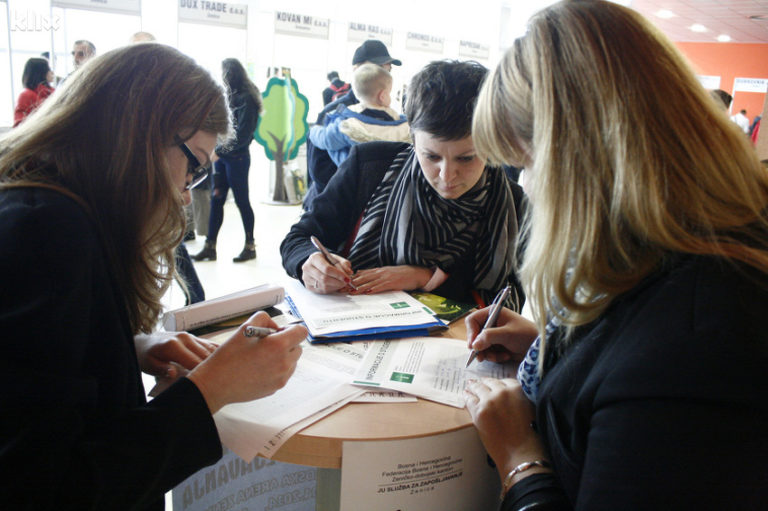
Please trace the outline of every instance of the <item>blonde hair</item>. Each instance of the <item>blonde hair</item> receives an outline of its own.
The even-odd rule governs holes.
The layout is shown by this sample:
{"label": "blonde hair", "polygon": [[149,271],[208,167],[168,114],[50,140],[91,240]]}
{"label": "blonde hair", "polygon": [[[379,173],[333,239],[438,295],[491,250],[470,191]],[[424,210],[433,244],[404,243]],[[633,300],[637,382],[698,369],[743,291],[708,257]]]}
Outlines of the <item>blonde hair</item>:
{"label": "blonde hair", "polygon": [[375,104],[380,91],[387,89],[391,89],[393,81],[391,74],[385,69],[378,65],[370,63],[365,63],[358,67],[353,74],[352,87],[356,97],[362,101],[371,104]]}
{"label": "blonde hair", "polygon": [[563,1],[538,13],[529,22],[528,33],[511,47],[483,86],[472,126],[476,150],[493,161],[523,164],[527,170],[531,207],[524,229],[527,244],[521,273],[542,335],[548,314],[556,314],[571,328],[597,318],[616,297],[632,288],[674,253],[709,254],[740,261],[768,272],[768,254],[763,236],[768,230],[764,209],[768,201],[768,176],[742,132],[719,111],[675,47],[636,12],[613,3],[596,0]]}
{"label": "blonde hair", "polygon": [[167,149],[191,137],[199,130],[217,134],[229,134],[232,129],[224,92],[207,72],[177,50],[154,42],[123,47],[95,58],[79,70],[22,124],[0,140],[0,188],[37,186],[55,189],[75,199],[89,212],[96,226],[106,251],[109,267],[123,297],[134,334],[152,330],[162,309],[160,298],[169,286],[175,271],[174,250],[181,240],[185,221],[182,210],[182,198],[173,180],[166,158]]}

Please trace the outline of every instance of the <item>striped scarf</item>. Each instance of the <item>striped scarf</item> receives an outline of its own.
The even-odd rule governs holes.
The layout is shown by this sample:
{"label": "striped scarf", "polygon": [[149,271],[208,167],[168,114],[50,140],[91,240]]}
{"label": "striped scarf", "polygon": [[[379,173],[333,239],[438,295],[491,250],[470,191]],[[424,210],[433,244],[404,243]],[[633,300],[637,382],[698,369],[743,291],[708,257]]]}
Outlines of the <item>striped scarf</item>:
{"label": "striped scarf", "polygon": [[476,185],[458,199],[443,199],[431,186],[424,176],[412,147],[397,155],[366,206],[357,236],[350,250],[349,259],[353,267],[363,269],[392,265],[413,265],[430,268],[438,267],[449,274],[455,263],[468,253],[474,254],[474,287],[486,303],[490,303],[497,291],[507,285],[515,263],[515,250],[517,223],[514,202],[505,176],[500,169],[487,167]]}

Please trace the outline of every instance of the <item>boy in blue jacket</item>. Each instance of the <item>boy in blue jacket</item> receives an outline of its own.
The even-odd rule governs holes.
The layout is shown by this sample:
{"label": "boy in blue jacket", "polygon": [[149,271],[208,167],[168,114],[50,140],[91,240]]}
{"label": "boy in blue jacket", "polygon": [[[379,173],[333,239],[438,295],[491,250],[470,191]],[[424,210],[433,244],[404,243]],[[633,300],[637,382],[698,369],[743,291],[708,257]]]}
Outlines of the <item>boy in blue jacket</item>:
{"label": "boy in blue jacket", "polygon": [[340,105],[338,109],[326,115],[325,126],[314,126],[309,133],[311,142],[316,147],[326,150],[336,165],[345,160],[352,146],[359,143],[375,141],[389,141],[410,142],[410,132],[408,123],[403,115],[399,115],[389,107],[391,102],[392,78],[389,72],[381,66],[368,63],[362,65],[355,71],[352,82],[353,90],[360,103],[350,106]]}

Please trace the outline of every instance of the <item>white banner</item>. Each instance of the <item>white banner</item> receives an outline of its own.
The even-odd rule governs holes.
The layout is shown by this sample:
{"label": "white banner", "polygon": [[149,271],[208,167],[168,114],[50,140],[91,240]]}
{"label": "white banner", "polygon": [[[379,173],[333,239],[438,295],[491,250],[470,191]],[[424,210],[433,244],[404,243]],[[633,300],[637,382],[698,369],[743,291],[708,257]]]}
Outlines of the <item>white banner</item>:
{"label": "white banner", "polygon": [[415,50],[419,50],[437,53],[442,53],[444,45],[444,38],[417,33],[409,32],[408,31],[406,41],[406,48]]}
{"label": "white banner", "polygon": [[53,7],[74,8],[126,14],[141,15],[141,0],[52,0],[51,3]]}
{"label": "white banner", "polygon": [[375,25],[365,24],[363,23],[349,22],[348,41],[363,42],[369,39],[375,39],[379,40],[388,46],[392,46],[392,39],[393,29],[388,27],[382,27]]}
{"label": "white banner", "polygon": [[329,26],[330,22],[329,18],[321,18],[293,13],[277,11],[275,21],[275,32],[290,35],[325,39],[329,39]]}
{"label": "white banner", "polygon": [[488,59],[490,55],[490,51],[489,46],[469,41],[460,40],[459,55],[465,57],[477,59]]}
{"label": "white banner", "polygon": [[208,24],[244,29],[247,29],[247,4],[235,4],[224,2],[218,2],[199,0],[179,0],[178,15],[179,22],[184,22]]}
{"label": "white banner", "polygon": [[706,89],[712,90],[720,88],[721,76],[700,75],[696,76],[702,86]]}
{"label": "white banner", "polygon": [[475,428],[470,427],[440,435],[393,441],[344,441],[342,458],[340,511],[390,511],[395,510],[420,511],[453,511],[498,509],[498,499],[500,484],[496,470],[489,465],[486,453]]}
{"label": "white banner", "polygon": [[758,78],[736,78],[734,82],[734,93],[738,91],[745,92],[749,92],[766,93],[768,90],[768,79]]}
{"label": "white banner", "polygon": [[225,448],[223,457],[218,463],[202,469],[175,487],[172,492],[173,509],[183,511],[280,509],[280,511],[299,511],[307,509],[315,509],[316,481],[317,468],[282,463],[258,457],[247,463]]}

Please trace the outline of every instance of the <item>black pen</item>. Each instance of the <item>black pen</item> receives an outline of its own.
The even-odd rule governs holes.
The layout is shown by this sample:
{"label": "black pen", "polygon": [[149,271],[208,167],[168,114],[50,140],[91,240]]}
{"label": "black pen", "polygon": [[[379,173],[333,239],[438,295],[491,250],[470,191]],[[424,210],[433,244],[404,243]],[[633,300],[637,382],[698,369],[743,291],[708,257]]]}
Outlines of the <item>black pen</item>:
{"label": "black pen", "polygon": [[[327,261],[328,262],[339,269],[346,275],[346,271],[341,267],[337,260],[324,246],[313,234],[310,238],[312,243],[322,254]],[[347,283],[353,290],[357,290],[357,288],[351,281]]]}
{"label": "black pen", "polygon": [[[494,327],[504,303],[511,292],[511,286],[507,286],[499,292],[494,299],[491,305],[491,310],[487,319],[481,330],[481,332],[487,328]],[[470,354],[466,363],[465,368],[469,366],[479,353],[477,350],[473,349]]]}

